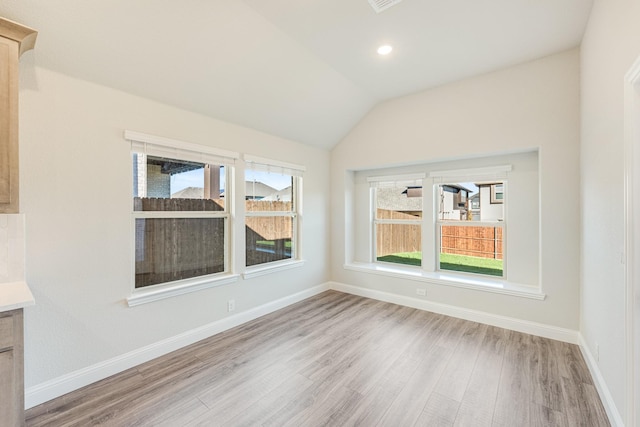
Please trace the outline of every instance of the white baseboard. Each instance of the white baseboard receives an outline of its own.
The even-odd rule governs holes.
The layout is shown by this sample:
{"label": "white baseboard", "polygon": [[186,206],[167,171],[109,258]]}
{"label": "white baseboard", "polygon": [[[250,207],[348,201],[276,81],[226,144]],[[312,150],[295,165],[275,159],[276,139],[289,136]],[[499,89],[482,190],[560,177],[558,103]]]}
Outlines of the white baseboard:
{"label": "white baseboard", "polygon": [[597,390],[609,419],[609,420],[613,427],[624,427],[624,422],[617,408],[600,370],[596,360],[585,341],[583,336],[579,333],[579,346],[595,384]]}
{"label": "white baseboard", "polygon": [[328,282],[330,289],[405,306],[446,315],[485,324],[552,339],[574,344],[578,344],[578,331],[553,326],[489,313],[430,301],[418,298],[399,295],[381,291],[335,282]]}
{"label": "white baseboard", "polygon": [[25,408],[30,408],[115,374],[209,337],[313,296],[329,289],[329,284],[325,283],[254,308],[219,320],[141,348],[48,381],[26,389],[25,396]]}

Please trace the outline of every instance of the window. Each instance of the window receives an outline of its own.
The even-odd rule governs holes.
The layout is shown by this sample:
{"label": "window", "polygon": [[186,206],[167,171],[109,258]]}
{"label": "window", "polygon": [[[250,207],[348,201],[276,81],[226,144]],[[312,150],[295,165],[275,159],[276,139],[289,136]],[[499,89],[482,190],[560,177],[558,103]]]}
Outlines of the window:
{"label": "window", "polygon": [[300,199],[303,167],[245,155],[246,168],[245,173],[245,219],[246,267],[252,267],[280,261],[294,260],[299,258],[299,228],[301,199]]}
{"label": "window", "polygon": [[379,262],[385,262],[416,266],[422,266],[422,232],[423,210],[422,181],[421,176],[401,176],[399,177],[389,177],[373,178],[369,180],[374,201],[373,224],[373,232],[375,244],[373,258]]}
{"label": "window", "polygon": [[135,250],[135,289],[168,283],[183,283],[188,279],[220,275],[229,272],[229,244],[230,216],[228,206],[231,202],[231,195],[227,190],[229,170],[234,164],[233,152],[227,156],[216,154],[216,149],[131,133],[125,135],[132,143],[134,244]]}
{"label": "window", "polygon": [[[490,169],[494,173],[488,174],[486,169],[478,169],[432,172],[427,181],[424,174],[372,177],[367,177],[372,197],[372,249],[374,262],[391,263],[419,267],[427,271],[444,271],[505,277],[503,258],[504,251],[505,207],[504,203],[506,182],[504,178],[488,181],[487,177],[506,177],[507,165]],[[491,197],[498,191],[501,203],[491,203]],[[434,224],[436,229],[427,231],[428,224]],[[423,187],[423,182],[430,182],[427,188]]]}
{"label": "window", "polygon": [[495,204],[502,204],[504,199],[504,187],[503,183],[495,183],[490,185],[490,189],[491,199],[490,203]]}
{"label": "window", "polygon": [[448,271],[500,277],[506,278],[504,264],[506,219],[504,202],[505,198],[506,173],[511,170],[511,166],[498,166],[489,168],[479,168],[433,172],[429,174],[433,181],[437,214],[435,223],[436,257],[436,271]]}
{"label": "window", "polygon": [[[373,169],[348,171],[345,175],[345,228],[351,232],[345,235],[344,268],[348,270],[439,285],[473,289],[537,299],[544,298],[540,285],[540,212],[538,151],[532,151],[414,164],[395,165]],[[500,194],[502,203],[491,203],[491,187]],[[423,207],[411,205],[413,200]]]}
{"label": "window", "polygon": [[[504,217],[504,182],[495,183],[449,182],[435,185],[435,191],[438,196],[438,214],[436,223],[438,270],[444,270],[504,277],[503,257],[505,216]],[[500,204],[488,203],[489,195],[493,196],[495,187],[500,187]],[[473,210],[466,202],[468,194],[472,200],[474,198],[479,200],[477,211]]]}

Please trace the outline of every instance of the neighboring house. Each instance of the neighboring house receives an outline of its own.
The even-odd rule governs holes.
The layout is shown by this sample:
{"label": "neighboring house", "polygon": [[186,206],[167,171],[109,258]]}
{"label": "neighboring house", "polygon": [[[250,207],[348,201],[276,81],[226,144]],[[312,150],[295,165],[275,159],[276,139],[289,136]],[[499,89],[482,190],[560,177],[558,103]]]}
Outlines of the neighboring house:
{"label": "neighboring house", "polygon": [[[477,221],[499,221],[503,219],[503,197],[502,182],[475,184],[479,189],[478,193],[471,194],[471,190],[463,186],[452,184],[440,185],[440,200],[438,219],[443,220],[464,220],[469,219]],[[397,188],[380,188],[377,192],[377,205],[379,209],[394,211],[416,216],[422,216],[422,186],[408,187],[400,193]]]}
{"label": "neighboring house", "polygon": [[204,188],[200,187],[188,187],[181,190],[171,194],[171,198],[175,199],[179,198],[186,199],[202,199],[204,194]]}
{"label": "neighboring house", "polygon": [[287,186],[289,187],[284,188],[273,193],[261,199],[265,201],[274,201],[291,202],[292,198],[292,186]]}
{"label": "neighboring house", "polygon": [[173,161],[161,158],[135,153],[133,165],[134,185],[134,197],[143,198],[169,198],[204,199],[205,189],[200,187],[188,187],[192,189],[187,192],[180,191],[180,195],[176,196],[178,192],[171,194],[171,177],[177,175],[203,168],[203,185],[205,185],[207,194],[212,193],[208,198],[217,199],[220,194],[220,166],[180,161]]}
{"label": "neighboring house", "polygon": [[[278,192],[273,188],[261,182],[245,181],[245,200],[260,200],[265,198],[266,196],[275,194]],[[170,195],[171,198],[200,199],[203,198],[204,189],[201,187],[187,187]],[[224,198],[225,192],[221,189],[220,198]],[[283,192],[287,189],[279,190]],[[290,202],[290,195],[288,200]]]}
{"label": "neighboring house", "polygon": [[[422,217],[422,186],[412,186],[407,188],[403,191],[400,191],[396,188],[379,188],[377,192],[377,205],[378,209],[390,210],[416,216]],[[466,206],[467,200],[471,191],[465,187],[453,184],[440,186],[440,198],[439,219],[458,220],[466,218],[467,210]]]}
{"label": "neighboring house", "polygon": [[472,211],[474,214],[474,219],[481,221],[502,221],[504,213],[503,205],[504,201],[503,182],[498,182],[496,183],[489,183],[475,184],[479,189],[478,193],[479,197],[478,218],[476,218],[476,214],[472,206]]}
{"label": "neighboring house", "polygon": [[468,188],[454,184],[447,184],[439,186],[440,196],[440,203],[438,216],[440,220],[467,220],[467,201],[471,192]]}
{"label": "neighboring house", "polygon": [[422,187],[410,187],[401,192],[398,188],[378,188],[376,195],[377,208],[385,210],[399,212],[414,216],[422,217]]}
{"label": "neighboring house", "polygon": [[478,221],[480,221],[481,214],[480,207],[480,192],[476,192],[478,193],[475,193],[469,197],[469,211],[471,214],[471,220]]}
{"label": "neighboring house", "polygon": [[272,194],[278,190],[270,186],[258,181],[245,181],[245,200],[260,200]]}

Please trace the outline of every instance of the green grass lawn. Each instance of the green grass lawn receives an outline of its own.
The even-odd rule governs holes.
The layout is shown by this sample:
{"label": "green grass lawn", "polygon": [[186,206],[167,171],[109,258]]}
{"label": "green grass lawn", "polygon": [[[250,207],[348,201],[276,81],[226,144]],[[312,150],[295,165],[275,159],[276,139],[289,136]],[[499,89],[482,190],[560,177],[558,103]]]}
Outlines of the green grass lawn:
{"label": "green grass lawn", "polygon": [[383,256],[377,258],[378,261],[394,263],[409,265],[417,266],[421,266],[421,252],[408,252],[404,253],[399,253]]}
{"label": "green grass lawn", "polygon": [[489,258],[483,258],[468,256],[448,254],[440,254],[440,270],[447,270],[465,272],[503,277],[503,261],[501,260]]}
{"label": "green grass lawn", "polygon": [[[502,277],[503,273],[503,260],[448,254],[440,254],[440,270],[456,271],[496,276]],[[407,253],[399,253],[378,257],[377,260],[379,261],[395,263],[407,265],[421,266],[421,252],[409,252]]]}
{"label": "green grass lawn", "polygon": [[[258,241],[255,243],[259,246],[265,246],[274,247],[275,245],[275,241],[268,241],[264,240],[262,241]],[[285,241],[285,248],[290,249],[291,249],[292,243],[289,239],[288,241]]]}

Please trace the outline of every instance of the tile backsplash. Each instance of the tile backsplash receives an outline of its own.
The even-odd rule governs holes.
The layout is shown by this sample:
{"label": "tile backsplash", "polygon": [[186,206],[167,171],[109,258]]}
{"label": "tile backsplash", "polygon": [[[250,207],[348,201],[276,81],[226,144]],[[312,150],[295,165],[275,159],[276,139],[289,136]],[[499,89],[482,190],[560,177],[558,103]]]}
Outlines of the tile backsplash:
{"label": "tile backsplash", "polygon": [[18,281],[24,280],[25,274],[25,249],[24,214],[0,214],[0,283]]}

